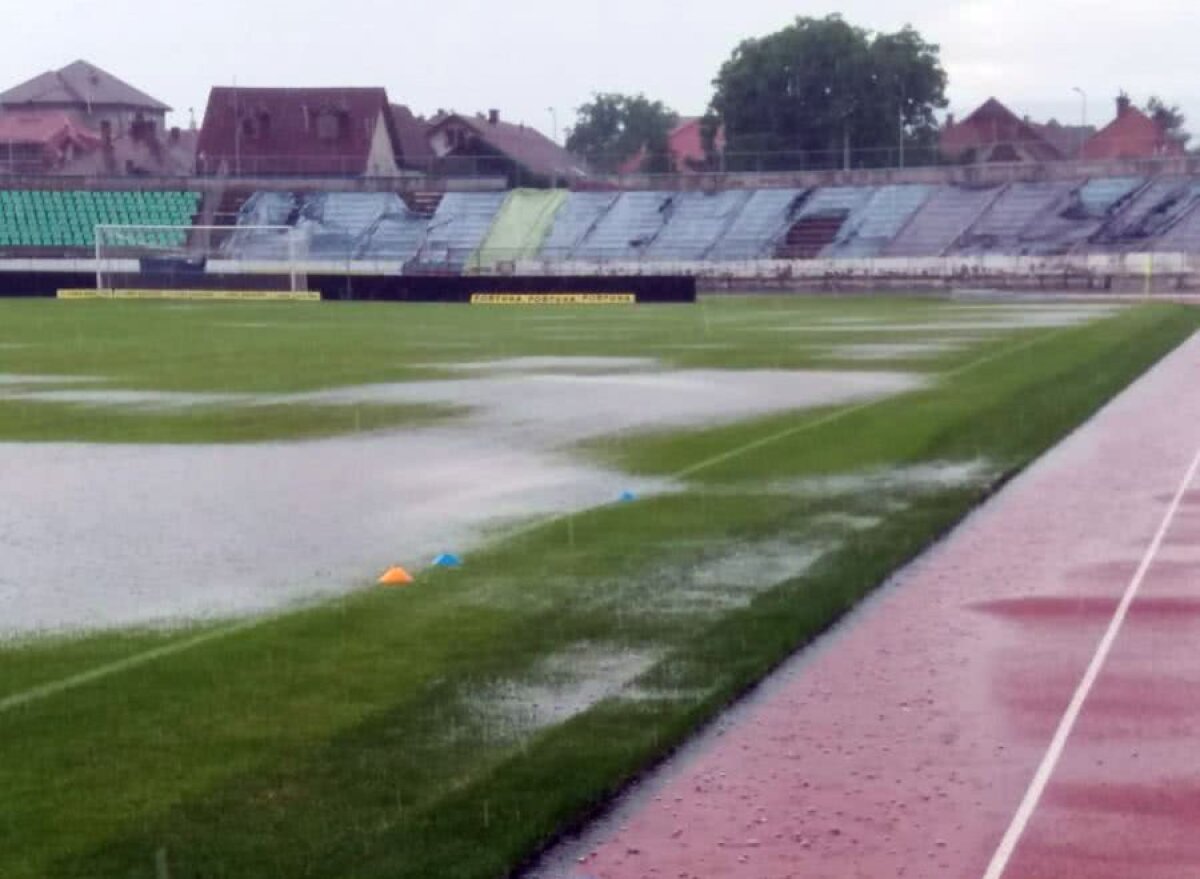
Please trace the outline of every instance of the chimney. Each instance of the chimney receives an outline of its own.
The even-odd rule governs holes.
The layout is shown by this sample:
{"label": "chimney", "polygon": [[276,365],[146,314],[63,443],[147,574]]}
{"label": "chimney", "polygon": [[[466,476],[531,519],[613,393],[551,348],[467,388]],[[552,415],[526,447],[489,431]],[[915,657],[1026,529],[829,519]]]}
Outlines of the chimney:
{"label": "chimney", "polygon": [[492,125],[497,125],[500,121],[500,111],[497,109],[491,109],[488,113],[488,122]]}
{"label": "chimney", "polygon": [[947,114],[946,121],[946,129],[953,128],[956,122],[955,115],[953,112]]}
{"label": "chimney", "polygon": [[1117,114],[1117,118],[1123,118],[1130,111],[1132,104],[1131,100],[1128,95],[1123,92],[1116,98]]}

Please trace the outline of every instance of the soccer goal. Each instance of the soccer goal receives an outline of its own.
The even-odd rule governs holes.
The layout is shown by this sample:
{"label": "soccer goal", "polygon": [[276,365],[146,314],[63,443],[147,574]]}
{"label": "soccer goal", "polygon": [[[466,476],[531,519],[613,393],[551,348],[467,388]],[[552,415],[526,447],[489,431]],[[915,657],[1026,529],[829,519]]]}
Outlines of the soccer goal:
{"label": "soccer goal", "polygon": [[205,226],[97,225],[95,231],[96,295],[118,298],[189,298],[306,299],[319,298],[308,291],[305,267],[308,240],[303,231],[290,226]]}

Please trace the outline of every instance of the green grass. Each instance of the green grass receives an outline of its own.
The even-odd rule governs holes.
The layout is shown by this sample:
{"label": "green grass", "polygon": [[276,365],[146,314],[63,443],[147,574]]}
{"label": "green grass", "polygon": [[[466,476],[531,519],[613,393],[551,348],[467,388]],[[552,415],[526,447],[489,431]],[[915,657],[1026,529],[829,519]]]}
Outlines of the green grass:
{"label": "green grass", "polygon": [[[447,363],[535,355],[595,355],[657,357],[677,367],[906,369],[916,371],[943,371],[1010,342],[1010,333],[954,332],[971,344],[938,357],[850,363],[830,355],[834,345],[921,340],[902,328],[947,318],[944,304],[929,299],[806,300],[801,307],[777,298],[707,301],[695,308],[466,309],[457,306],[364,304],[192,304],[93,302],[7,301],[0,310],[0,375],[65,377],[24,390],[122,390],[259,395],[244,406],[120,407],[33,401],[0,382],[0,440],[177,443],[249,442],[329,436],[435,422],[457,414],[447,407],[408,405],[301,405],[272,396],[361,384],[445,377]],[[895,332],[863,332],[852,325],[818,326],[830,317],[894,325]],[[796,329],[812,322],[814,331]]]}
{"label": "green grass", "polygon": [[[1196,311],[1154,305],[1078,328],[1008,330],[934,359],[896,362],[934,375],[928,388],[868,405],[788,414],[718,428],[597,440],[582,449],[645,476],[690,472],[679,491],[554,520],[471,555],[462,570],[426,572],[409,591],[358,591],[340,600],[284,616],[0,714],[0,871],[3,877],[153,877],[160,857],[176,877],[499,877],[614,792],[845,612],[964,515],[1001,481],[1056,442],[1200,325]],[[658,355],[680,365],[751,367],[852,366],[829,355],[829,332],[779,333],[780,316],[798,323],[848,317],[902,325],[945,319],[944,305],[927,300],[754,300],[708,301],[701,308],[600,312],[351,307],[207,307],[186,311],[117,306],[3,306],[0,340],[81,337],[86,358],[0,348],[0,371],[104,375],[137,388],[281,391],[418,376],[432,363],[535,354]],[[192,632],[113,633],[0,647],[0,698],[185,638]],[[533,723],[521,711],[535,694],[575,692],[551,658],[588,655],[641,658],[624,687],[556,722]],[[804,480],[920,464],[986,461],[987,478],[962,485],[887,486],[835,494],[814,489]],[[781,548],[824,550],[809,569],[779,582],[754,584],[754,557]],[[277,320],[258,347],[220,322]],[[561,315],[591,340],[562,340],[531,317]],[[326,369],[291,362],[317,347],[324,349]],[[198,369],[207,352],[230,351],[218,370]],[[45,437],[70,434],[71,413],[66,411]],[[406,351],[398,338],[433,340],[434,347]],[[881,334],[847,331],[838,340],[881,341]],[[721,456],[769,436],[778,438],[741,455]],[[208,429],[199,424],[177,440],[200,441]],[[668,344],[727,344],[725,348],[669,349]],[[12,429],[6,404],[0,405],[0,434]]]}

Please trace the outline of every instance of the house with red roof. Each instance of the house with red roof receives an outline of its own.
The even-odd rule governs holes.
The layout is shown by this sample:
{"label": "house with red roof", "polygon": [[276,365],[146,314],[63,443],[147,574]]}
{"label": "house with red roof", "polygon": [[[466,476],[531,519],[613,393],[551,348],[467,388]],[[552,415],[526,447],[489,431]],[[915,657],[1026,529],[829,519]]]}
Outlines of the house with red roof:
{"label": "house with red roof", "polygon": [[349,177],[395,176],[401,174],[406,155],[385,88],[265,88],[215,87],[211,91],[196,149],[196,167],[199,174],[240,176],[249,175],[336,176]]}
{"label": "house with red roof", "polygon": [[1091,160],[1122,159],[1134,159],[1183,156],[1186,152],[1184,144],[1173,138],[1162,124],[1135,106],[1127,95],[1122,94],[1117,99],[1117,111],[1116,118],[1087,141],[1080,152],[1081,158]]}
{"label": "house with red roof", "polygon": [[391,109],[395,130],[400,144],[401,154],[398,161],[406,168],[428,172],[432,170],[436,155],[429,142],[428,131],[428,123],[421,117],[416,116],[407,105],[392,104]]}
{"label": "house with red roof", "polygon": [[[697,172],[705,169],[708,159],[704,144],[703,131],[703,117],[682,117],[668,136],[668,152],[674,172],[684,174]],[[644,171],[649,152],[643,147],[639,152],[622,163],[618,168],[620,174],[633,174]],[[725,132],[722,126],[716,134],[715,146],[718,153],[724,152],[725,143]]]}
{"label": "house with red roof", "polygon": [[44,174],[59,171],[80,156],[96,150],[103,142],[100,135],[82,125],[70,114],[61,110],[32,110],[0,113],[0,172],[11,174]]}
{"label": "house with red roof", "polygon": [[63,163],[56,173],[66,176],[99,176],[122,177],[142,176],[165,177],[187,177],[195,174],[195,155],[199,132],[193,129],[185,130],[174,128],[163,134],[148,128],[136,126],[128,133],[114,137],[103,138],[97,147],[80,152]]}
{"label": "house with red roof", "polygon": [[1094,160],[1175,157],[1185,155],[1185,145],[1172,137],[1160,123],[1136,107],[1124,93],[1117,100],[1117,115],[1113,121],[1098,131],[1094,127],[1063,125],[1054,120],[1043,124],[1018,116],[995,98],[991,98],[959,123],[951,116],[943,128],[940,139],[941,152],[948,160],[967,163],[994,162],[1042,162],[1072,159]]}
{"label": "house with red roof", "polygon": [[503,121],[497,109],[485,114],[440,114],[429,122],[428,141],[444,172],[477,176],[505,176],[512,185],[553,185],[583,180],[589,175],[586,163],[533,127]]}
{"label": "house with red roof", "polygon": [[939,144],[942,155],[952,161],[964,163],[1009,162],[1043,162],[1064,160],[1070,156],[1069,149],[1064,145],[1056,144],[1057,137],[1044,130],[1049,126],[1042,126],[1019,116],[995,98],[990,98],[960,122],[950,116],[941,132]]}

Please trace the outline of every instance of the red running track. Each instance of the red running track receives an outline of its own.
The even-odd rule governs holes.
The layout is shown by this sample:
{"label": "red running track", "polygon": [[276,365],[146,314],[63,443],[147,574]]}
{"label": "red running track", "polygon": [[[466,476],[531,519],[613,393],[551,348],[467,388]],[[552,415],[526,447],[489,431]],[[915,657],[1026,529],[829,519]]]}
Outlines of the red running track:
{"label": "red running track", "polygon": [[[600,840],[588,840],[569,875],[599,879],[843,879],[892,876],[1027,879],[1177,879],[1200,876],[1200,479],[1181,485],[1200,448],[1200,335],[1172,354],[1081,429],[1009,485],[830,638],[729,731],[703,745]],[[1060,759],[1047,758],[1054,739],[1067,733]],[[1132,595],[1127,617],[1114,627],[1122,600]],[[1092,664],[1100,670],[1091,687],[1082,686]],[[1100,650],[1112,632],[1111,652]]]}

